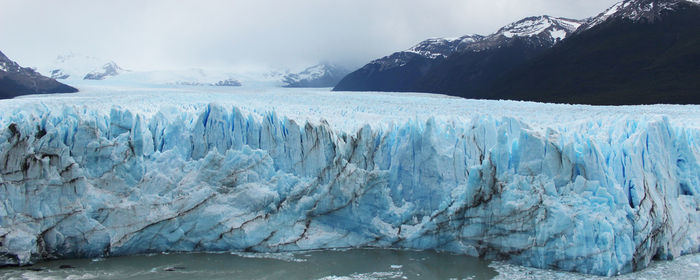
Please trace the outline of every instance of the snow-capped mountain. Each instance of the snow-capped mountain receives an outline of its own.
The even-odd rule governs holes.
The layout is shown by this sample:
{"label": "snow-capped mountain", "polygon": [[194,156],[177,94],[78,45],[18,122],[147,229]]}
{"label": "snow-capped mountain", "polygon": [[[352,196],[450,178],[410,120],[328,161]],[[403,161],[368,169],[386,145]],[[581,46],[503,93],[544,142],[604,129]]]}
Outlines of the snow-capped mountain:
{"label": "snow-capped mountain", "polygon": [[[395,53],[373,61],[346,76],[334,89],[338,91],[386,91],[439,93],[469,98],[514,99],[550,102],[564,102],[594,104],[637,104],[662,103],[700,104],[700,98],[694,94],[700,91],[699,72],[700,48],[697,44],[700,31],[700,0],[628,0],[614,5],[597,16],[584,20],[577,20],[547,16],[531,17],[509,24],[489,36],[470,35],[454,39],[428,39],[405,51]],[[636,95],[632,98],[619,98],[623,95]]]}
{"label": "snow-capped mountain", "polygon": [[481,41],[486,37],[475,34],[471,34],[456,38],[438,38],[428,39],[423,41],[411,48],[405,51],[406,52],[414,53],[424,57],[433,59],[440,58],[445,58],[457,51],[464,48],[470,44]]}
{"label": "snow-capped mountain", "polygon": [[564,18],[560,18],[548,16],[529,17],[506,26],[491,36],[503,36],[508,38],[519,37],[540,37],[555,42],[565,38],[581,26],[584,21]]}
{"label": "snow-capped mountain", "polygon": [[597,16],[551,50],[527,62],[516,69],[504,74],[492,83],[486,95],[480,98],[510,99],[536,101],[613,105],[628,104],[700,104],[700,77],[700,1],[664,0],[633,0],[619,3]]}
{"label": "snow-capped mountain", "polygon": [[211,82],[185,81],[177,81],[168,83],[169,85],[182,86],[205,86],[228,87],[238,87],[243,86],[241,82],[235,79],[231,78],[223,80],[222,80],[215,82]]}
{"label": "snow-capped mountain", "polygon": [[645,20],[649,22],[652,22],[660,18],[662,13],[677,9],[682,5],[693,4],[700,5],[700,0],[629,0],[617,3],[602,13],[586,22],[581,29],[581,31],[589,29],[602,23],[610,19],[627,19],[633,21]]}
{"label": "snow-capped mountain", "polygon": [[31,68],[22,67],[16,62],[11,60],[0,51],[0,99],[9,98],[22,95],[31,94],[60,93],[64,93],[77,92],[78,90],[74,88],[58,82],[54,79],[49,78],[42,75]]}
{"label": "snow-capped mountain", "polygon": [[328,63],[321,63],[316,65],[309,67],[298,73],[288,73],[282,77],[282,82],[284,87],[334,87],[349,71]]}
{"label": "snow-capped mountain", "polygon": [[242,84],[241,82],[237,80],[232,78],[227,78],[229,79],[222,80],[212,84],[214,86],[222,86],[237,87],[242,86]]}
{"label": "snow-capped mountain", "polygon": [[91,56],[87,56],[71,53],[64,55],[59,55],[56,59],[53,64],[47,67],[41,67],[39,71],[55,79],[78,80],[102,80],[111,77],[117,76],[127,71],[123,69],[114,62],[109,60],[106,60]]}
{"label": "snow-capped mountain", "polygon": [[[84,83],[91,84],[98,82],[101,84],[118,85],[165,86],[241,86],[242,83],[237,79],[232,77],[239,77],[227,70],[194,68],[158,70],[125,70],[111,60],[96,68],[93,68],[94,65],[100,65],[103,61],[89,57],[78,57],[78,59],[61,57],[60,63],[55,63],[53,67],[45,67],[46,71],[57,78],[68,79],[71,83],[78,84]],[[94,69],[85,73],[86,69]]]}
{"label": "snow-capped mountain", "polygon": [[89,73],[85,75],[83,79],[88,80],[102,80],[108,77],[117,76],[125,71],[115,63],[111,61],[106,64],[104,64],[100,69],[94,70]]}
{"label": "snow-capped mountain", "polygon": [[[571,34],[581,25],[584,21],[545,16],[529,17],[505,26],[493,34],[486,36],[473,34],[451,39],[443,38],[428,39],[406,50],[373,61],[347,76],[336,86],[335,90],[370,90],[393,91],[422,91],[445,86],[446,82],[443,78],[435,77],[427,78],[434,70],[442,65],[451,65],[457,63],[450,58],[456,56],[469,56],[467,64],[474,66],[489,67],[493,66],[493,73],[464,73],[462,79],[473,80],[490,80],[485,76],[495,75],[521,62],[522,60],[551,47]],[[500,59],[493,59],[494,53],[502,53],[497,56],[510,57],[515,53],[519,56],[507,61]],[[512,53],[503,53],[505,49],[512,50]],[[443,69],[448,72],[454,72],[455,69]],[[493,62],[499,65],[485,65]],[[448,85],[449,88],[455,88],[458,86]],[[478,61],[480,57],[488,61]],[[446,89],[448,92],[454,89]]]}
{"label": "snow-capped mountain", "polygon": [[90,84],[98,80],[100,84],[123,85],[198,86],[224,86],[235,87],[244,85],[258,87],[332,87],[350,71],[328,63],[321,63],[295,73],[289,71],[264,66],[250,69],[245,67],[211,68],[203,68],[199,67],[160,69],[151,70],[133,69],[126,70],[113,61],[102,59],[96,57],[71,53],[66,55],[59,55],[51,65],[39,68],[41,72],[55,79],[68,80],[75,84],[86,83]]}
{"label": "snow-capped mountain", "polygon": [[[497,48],[506,45],[514,39],[522,39],[532,41],[532,43],[546,47],[552,47],[556,42],[565,38],[585,22],[585,21],[545,16],[529,17],[507,25],[498,30],[497,32],[487,36],[472,34],[453,39],[447,38],[435,38],[425,40],[403,52],[417,54],[423,57],[431,59],[446,58],[455,53],[470,51],[482,51],[493,48]],[[405,65],[406,61],[396,61],[391,56],[376,60],[373,62],[375,63],[396,65],[400,66]]]}

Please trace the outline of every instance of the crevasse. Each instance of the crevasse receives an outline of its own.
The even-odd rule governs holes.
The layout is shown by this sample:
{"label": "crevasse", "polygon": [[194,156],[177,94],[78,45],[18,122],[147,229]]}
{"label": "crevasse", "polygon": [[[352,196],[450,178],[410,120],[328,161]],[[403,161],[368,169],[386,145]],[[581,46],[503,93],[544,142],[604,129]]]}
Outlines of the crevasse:
{"label": "crevasse", "polygon": [[535,130],[515,118],[482,116],[463,122],[412,121],[383,128],[363,127],[351,133],[336,131],[327,123],[301,124],[270,112],[261,120],[214,104],[194,113],[142,115],[114,108],[108,114],[65,106],[62,112],[39,110],[4,120],[0,133],[0,265],[21,265],[48,258],[109,256],[168,251],[240,251],[273,252],[328,248],[379,247],[445,250],[536,267],[609,275],[645,268],[653,257],[665,259],[700,251],[700,132],[695,128],[674,126],[665,118],[609,120],[614,124],[586,123],[577,132],[560,129]]}

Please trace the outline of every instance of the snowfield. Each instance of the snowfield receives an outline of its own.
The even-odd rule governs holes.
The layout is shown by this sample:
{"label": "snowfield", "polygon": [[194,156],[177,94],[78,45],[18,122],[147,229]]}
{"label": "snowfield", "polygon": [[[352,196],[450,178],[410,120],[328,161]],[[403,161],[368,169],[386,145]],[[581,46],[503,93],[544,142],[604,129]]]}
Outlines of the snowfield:
{"label": "snowfield", "polygon": [[306,89],[224,88],[133,88],[95,86],[87,81],[76,94],[29,96],[0,102],[0,264],[17,265],[54,257],[88,257],[170,251],[241,251],[278,252],[324,248],[381,247],[445,250],[530,266],[610,276],[645,268],[653,258],[667,259],[700,251],[700,106],[675,106],[669,105],[610,107],[575,106],[506,101],[466,100],[437,95],[386,93],[348,93]]}

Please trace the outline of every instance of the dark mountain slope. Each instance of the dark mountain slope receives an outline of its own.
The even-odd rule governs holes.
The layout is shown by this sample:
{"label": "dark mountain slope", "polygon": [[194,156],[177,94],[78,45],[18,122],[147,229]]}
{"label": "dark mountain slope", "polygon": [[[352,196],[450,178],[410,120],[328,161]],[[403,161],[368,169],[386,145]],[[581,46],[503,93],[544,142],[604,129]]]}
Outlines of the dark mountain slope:
{"label": "dark mountain slope", "polygon": [[398,52],[384,59],[392,61],[406,61],[395,67],[386,65],[382,63],[371,63],[347,75],[335,86],[334,91],[382,91],[403,92],[416,91],[418,87],[418,83],[432,68],[432,67],[445,59],[443,58],[430,59],[414,53],[404,52]]}
{"label": "dark mountain slope", "polygon": [[435,65],[415,83],[412,91],[441,93],[468,98],[480,98],[485,96],[485,92],[495,80],[501,78],[502,74],[540,54],[548,48],[538,44],[534,44],[531,38],[521,38],[515,37],[500,47],[487,49],[479,52],[464,52],[455,54],[447,58],[442,62]]}
{"label": "dark mountain slope", "polygon": [[505,26],[489,36],[468,35],[452,39],[428,39],[405,51],[399,52],[373,61],[342,79],[333,90],[360,91],[415,91],[447,94],[477,99],[491,82],[518,65],[548,49],[577,29],[584,22],[570,19],[546,16],[529,17]]}
{"label": "dark mountain slope", "polygon": [[[571,103],[618,105],[623,104],[652,104],[657,103],[700,104],[700,5],[684,1],[672,2],[674,6],[669,9],[656,10],[654,16],[631,18],[627,16],[611,17],[596,25],[576,33],[539,57],[509,73],[502,78],[495,81],[488,94],[489,98]],[[628,1],[635,2],[666,3],[668,1]]]}
{"label": "dark mountain slope", "polygon": [[15,62],[6,57],[1,51],[0,54],[0,99],[4,99],[11,98],[22,95],[33,94],[60,93],[64,93],[77,92],[78,90],[74,88],[58,82],[56,80],[43,76],[30,68],[21,67]]}

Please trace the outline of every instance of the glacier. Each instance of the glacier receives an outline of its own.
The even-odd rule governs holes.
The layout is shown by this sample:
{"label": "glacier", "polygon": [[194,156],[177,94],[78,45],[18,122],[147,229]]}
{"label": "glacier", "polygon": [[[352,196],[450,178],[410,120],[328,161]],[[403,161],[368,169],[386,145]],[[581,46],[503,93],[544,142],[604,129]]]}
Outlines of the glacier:
{"label": "glacier", "polygon": [[[5,101],[0,106],[0,265],[23,265],[50,258],[98,257],[160,252],[209,251],[283,252],[333,248],[369,247],[443,250],[539,268],[549,268],[600,275],[614,275],[642,269],[653,259],[668,259],[700,251],[700,106],[667,106],[591,107],[504,101],[473,101],[423,95],[282,92],[280,99],[263,91],[235,89],[249,93],[183,93],[181,89],[157,94],[126,94],[109,88],[116,101],[105,101],[104,91],[52,96],[33,96]],[[372,118],[372,111],[394,112],[391,120]],[[329,119],[307,119],[318,114]],[[333,104],[319,104],[331,99],[338,100]]]}

